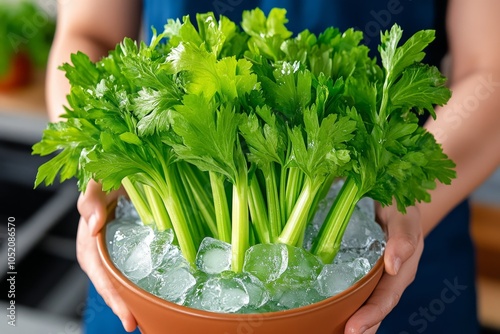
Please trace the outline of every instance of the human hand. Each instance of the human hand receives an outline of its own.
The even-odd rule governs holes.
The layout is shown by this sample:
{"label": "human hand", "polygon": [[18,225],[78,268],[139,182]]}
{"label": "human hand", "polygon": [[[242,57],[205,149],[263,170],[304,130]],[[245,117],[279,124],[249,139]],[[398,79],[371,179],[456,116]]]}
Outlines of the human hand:
{"label": "human hand", "polygon": [[397,304],[404,290],[414,280],[418,265],[423,249],[423,235],[420,220],[420,213],[416,207],[408,207],[406,215],[400,214],[394,206],[383,208],[377,207],[377,217],[387,235],[387,242],[384,255],[385,271],[381,279],[372,294],[362,307],[348,320],[345,329],[345,334],[370,334],[375,333],[383,320]]}
{"label": "human hand", "polygon": [[137,327],[137,322],[113,286],[105,271],[102,263],[98,254],[96,236],[100,229],[104,226],[107,216],[107,205],[116,199],[120,195],[125,193],[122,190],[113,192],[107,195],[101,190],[101,185],[93,181],[88,184],[86,192],[80,195],[78,202],[78,209],[81,215],[77,235],[77,259],[82,269],[88,276],[94,285],[98,293],[102,296],[106,303],[120,319],[126,331],[131,332]]}

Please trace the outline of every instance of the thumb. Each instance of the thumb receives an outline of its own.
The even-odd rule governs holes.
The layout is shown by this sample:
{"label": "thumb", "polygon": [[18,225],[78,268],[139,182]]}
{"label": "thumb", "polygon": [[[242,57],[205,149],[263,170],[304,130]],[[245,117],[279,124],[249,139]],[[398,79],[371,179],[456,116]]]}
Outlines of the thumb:
{"label": "thumb", "polygon": [[393,208],[389,210],[389,212],[384,219],[384,223],[387,235],[387,240],[384,257],[386,272],[391,275],[396,275],[404,262],[406,262],[418,249],[421,242],[422,234],[422,228],[420,222],[420,217],[418,209],[414,207],[410,207],[404,215]]}
{"label": "thumb", "polygon": [[94,181],[90,181],[85,192],[80,194],[77,205],[79,212],[83,219],[87,222],[89,231],[92,236],[96,236],[99,231],[105,223],[107,214],[106,209],[106,194],[103,192],[100,184]]}

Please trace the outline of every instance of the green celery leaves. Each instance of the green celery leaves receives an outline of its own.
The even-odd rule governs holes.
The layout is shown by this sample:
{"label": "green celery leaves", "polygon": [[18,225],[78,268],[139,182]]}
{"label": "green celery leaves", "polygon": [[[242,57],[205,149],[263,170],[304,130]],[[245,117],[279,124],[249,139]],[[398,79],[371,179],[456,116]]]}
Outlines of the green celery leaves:
{"label": "green celery leaves", "polygon": [[232,243],[232,270],[241,271],[246,250],[252,244],[276,242],[301,246],[305,228],[333,181],[340,177],[347,179],[329,214],[311,251],[325,262],[333,261],[354,206],[364,196],[369,196],[386,206],[396,201],[399,211],[418,202],[430,200],[429,192],[439,181],[448,185],[455,176],[454,167],[432,135],[419,125],[417,115],[426,112],[436,118],[434,106],[446,104],[451,94],[439,69],[422,63],[425,48],[434,38],[434,31],[420,31],[400,46],[402,29],[396,25],[382,35],[379,49],[382,67],[370,56],[368,48],[362,44],[363,33],[354,29],[344,31],[331,27],[317,36],[306,29],[295,36],[286,28],[286,10],[275,8],[266,16],[259,8],[243,13],[241,27],[224,16],[216,18],[213,13],[199,13],[194,25],[188,16],[178,20],[168,20],[162,33],[154,33],[150,44],[125,39],[106,57],[94,63],[82,52],[72,55],[70,64],[62,65],[71,86],[63,122],[49,124],[41,141],[33,146],[33,154],[55,156],[38,169],[35,186],[53,183],[58,174],[62,181],[75,177],[82,192],[91,178],[101,183],[105,191],[125,187],[145,224],[155,224],[158,229],[172,228],[184,256],[193,264],[197,248],[203,237],[210,236]]}

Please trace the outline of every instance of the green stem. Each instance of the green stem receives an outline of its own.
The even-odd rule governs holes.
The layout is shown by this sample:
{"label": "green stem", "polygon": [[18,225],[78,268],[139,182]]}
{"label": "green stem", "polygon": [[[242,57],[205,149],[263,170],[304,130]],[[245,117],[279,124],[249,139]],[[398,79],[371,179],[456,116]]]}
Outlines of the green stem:
{"label": "green stem", "polygon": [[232,236],[231,240],[232,246],[232,270],[235,272],[241,272],[243,267],[244,257],[245,253],[249,246],[249,228],[248,205],[248,190],[247,171],[246,170],[239,172],[238,179],[233,186],[232,209]]}
{"label": "green stem", "polygon": [[164,206],[164,204],[160,196],[157,191],[150,186],[146,185],[143,185],[144,192],[148,201],[148,205],[151,211],[158,230],[161,231],[172,228],[172,224],[167,212]]}
{"label": "green stem", "polygon": [[387,116],[386,114],[386,110],[388,102],[389,96],[388,91],[390,83],[389,81],[391,76],[391,74],[390,73],[386,73],[382,91],[382,96],[381,103],[378,115],[377,116],[376,122],[379,124],[384,124]]}
{"label": "green stem", "polygon": [[266,208],[263,196],[256,176],[254,175],[250,181],[249,206],[251,220],[260,243],[270,243],[271,241],[270,233],[268,228],[269,224]]}
{"label": "green stem", "polygon": [[361,196],[359,189],[353,177],[349,176],[346,180],[333,204],[314,244],[312,249],[312,253],[320,257],[324,263],[331,263],[335,257],[340,247],[341,241],[347,226],[357,203]]}
{"label": "green stem", "polygon": [[271,241],[274,242],[280,233],[282,228],[280,206],[278,192],[278,188],[274,163],[270,163],[268,167],[264,171],[263,169],[264,174],[266,190],[268,216],[270,229]]}
{"label": "green stem", "polygon": [[309,179],[308,179],[298,198],[287,222],[283,230],[278,238],[278,242],[294,246],[299,244],[298,243],[301,239],[301,235],[305,229],[307,224],[310,210],[316,194],[321,184],[314,183]]}
{"label": "green stem", "polygon": [[149,206],[142,191],[142,185],[138,183],[134,184],[128,177],[122,178],[122,184],[129,197],[135,208],[140,218],[144,225],[150,225],[154,224],[154,219]]}
{"label": "green stem", "polygon": [[281,229],[282,229],[287,219],[286,208],[286,192],[287,168],[283,166],[282,165],[280,174],[279,195],[280,208],[281,222],[282,224]]}
{"label": "green stem", "polygon": [[203,238],[205,229],[204,224],[199,212],[191,190],[185,182],[181,174],[182,164],[176,163],[172,167],[174,176],[173,181],[177,183],[175,189],[177,189],[175,196],[184,214],[188,227],[190,230],[194,245],[198,246],[201,242]]}
{"label": "green stem", "polygon": [[[194,240],[187,221],[184,214],[182,202],[180,198],[180,190],[176,181],[178,178],[175,172],[175,168],[168,168],[162,160],[161,164],[163,173],[152,167],[147,165],[144,169],[145,174],[163,201],[166,210],[171,221],[172,226],[180,248],[183,255],[189,263],[194,264],[197,249],[195,247],[193,240]],[[125,178],[124,188],[130,190],[135,198],[138,199],[139,207],[147,207],[149,212],[149,207],[146,206],[144,199],[140,200],[134,190],[132,183],[128,183],[129,179]],[[151,220],[152,216],[150,212]]]}
{"label": "green stem", "polygon": [[213,172],[209,172],[210,182],[212,191],[216,225],[218,239],[230,243],[231,241],[231,223],[227,199],[225,191],[224,182],[224,177]]}
{"label": "green stem", "polygon": [[175,175],[176,189],[178,189],[175,195],[182,209],[193,239],[193,242],[195,246],[200,244],[205,234],[205,225],[202,217],[200,213],[197,209],[197,204],[194,198],[194,196],[185,177],[181,172],[179,163],[177,163],[173,166]]}
{"label": "green stem", "polygon": [[180,248],[186,260],[192,264],[194,264],[196,253],[197,251],[195,247],[192,235],[181,204],[179,200],[179,191],[175,176],[172,173],[171,169],[167,169],[167,173],[165,174],[166,184],[161,189],[160,194],[162,197],[167,211],[171,219],[172,225]]}
{"label": "green stem", "polygon": [[310,212],[310,216],[308,217],[308,221],[311,221],[316,213],[319,204],[328,194],[337,176],[334,173],[326,178],[316,196]]}
{"label": "green stem", "polygon": [[199,178],[193,170],[193,166],[188,164],[182,164],[183,168],[179,170],[182,180],[192,197],[200,214],[213,237],[217,237],[218,235],[215,213],[212,201],[210,199]]}
{"label": "green stem", "polygon": [[291,167],[288,171],[288,176],[286,186],[286,220],[288,220],[291,215],[302,188],[302,173],[300,169],[296,167]]}

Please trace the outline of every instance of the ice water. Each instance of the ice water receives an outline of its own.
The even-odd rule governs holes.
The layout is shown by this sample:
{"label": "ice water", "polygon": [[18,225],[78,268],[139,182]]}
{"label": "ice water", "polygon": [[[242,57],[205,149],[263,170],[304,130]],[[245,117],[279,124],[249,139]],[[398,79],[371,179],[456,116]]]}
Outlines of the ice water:
{"label": "ice water", "polygon": [[303,249],[282,244],[258,244],[249,248],[246,253],[242,273],[231,272],[231,245],[213,238],[206,238],[201,242],[193,267],[185,260],[176,244],[173,231],[158,231],[154,228],[142,225],[130,202],[120,198],[117,209],[117,218],[107,226],[108,248],[112,259],[118,268],[132,281],[145,290],[161,298],[181,305],[213,312],[230,313],[249,313],[279,311],[304,306],[338,294],[351,286],[368,272],[383,253],[385,245],[385,236],[381,228],[375,221],[373,200],[363,198],[355,209],[342,241],[340,250],[333,263],[325,265],[316,257],[307,251],[311,246],[341,185],[337,183],[319,205],[317,213],[307,228]]}

